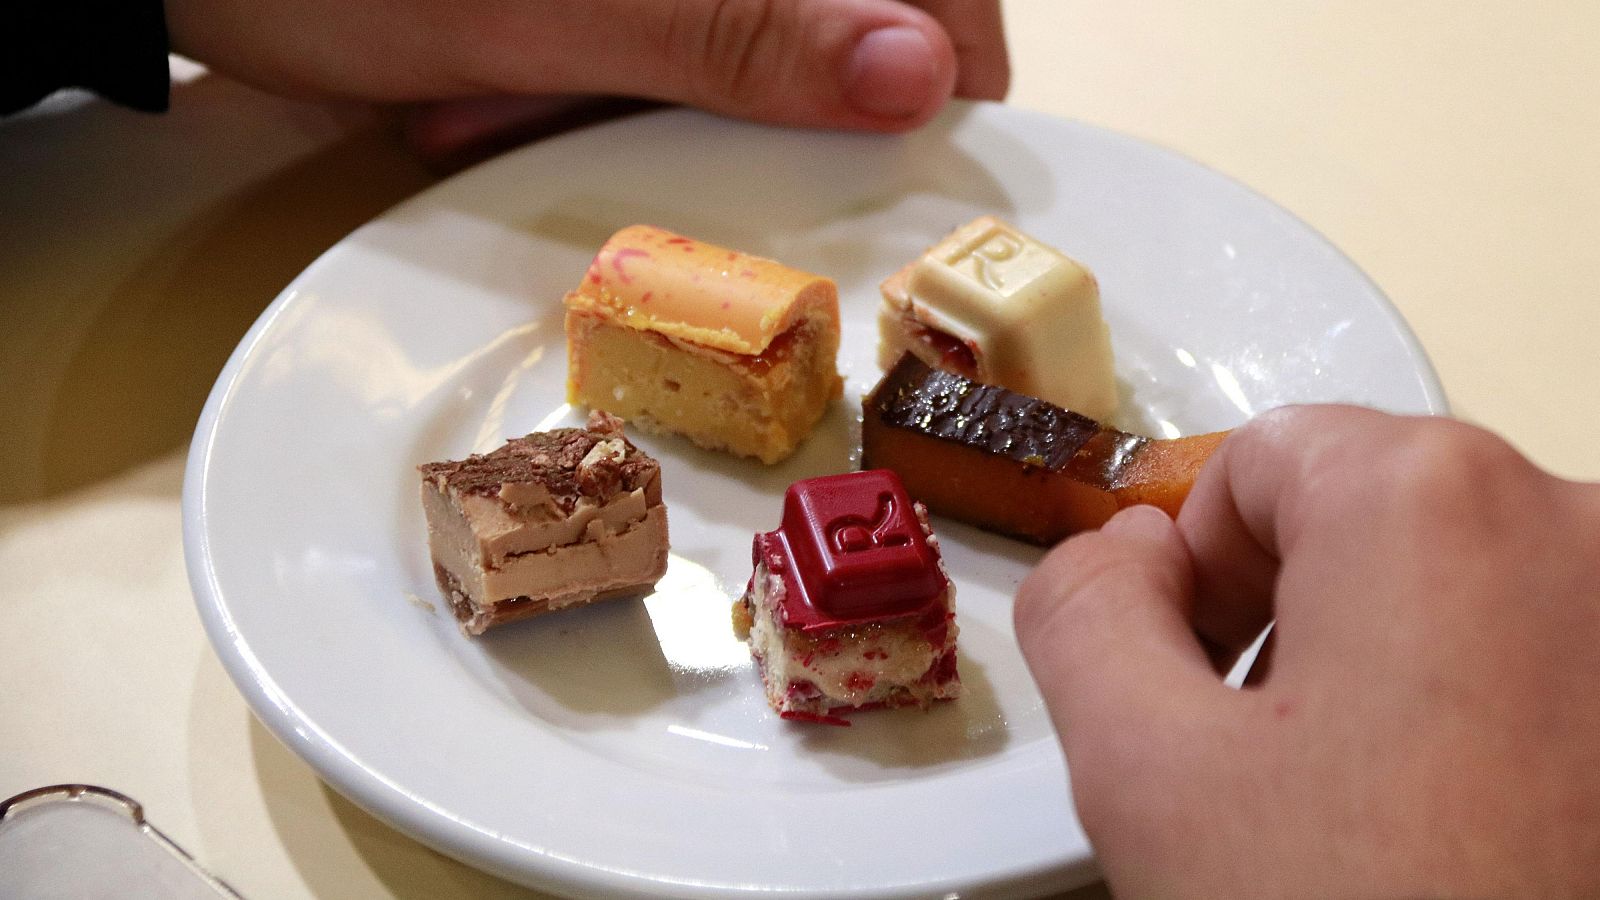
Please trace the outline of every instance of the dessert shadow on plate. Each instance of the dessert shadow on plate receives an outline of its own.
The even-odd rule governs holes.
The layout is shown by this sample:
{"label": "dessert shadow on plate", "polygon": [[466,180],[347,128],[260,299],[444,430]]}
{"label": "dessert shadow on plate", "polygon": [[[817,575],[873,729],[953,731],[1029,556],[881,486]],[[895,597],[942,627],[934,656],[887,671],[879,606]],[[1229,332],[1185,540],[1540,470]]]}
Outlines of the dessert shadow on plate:
{"label": "dessert shadow on plate", "polygon": [[468,652],[481,648],[492,671],[521,706],[542,719],[561,714],[563,724],[578,728],[602,727],[609,716],[634,716],[662,705],[681,693],[643,603],[637,599],[617,599],[551,616],[539,617],[489,632],[462,648]]}

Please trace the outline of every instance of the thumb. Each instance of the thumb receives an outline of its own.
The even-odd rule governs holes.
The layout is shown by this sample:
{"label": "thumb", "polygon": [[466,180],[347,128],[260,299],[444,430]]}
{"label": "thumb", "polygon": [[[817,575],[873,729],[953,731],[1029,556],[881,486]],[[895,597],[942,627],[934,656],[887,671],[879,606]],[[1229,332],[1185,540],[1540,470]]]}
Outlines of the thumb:
{"label": "thumb", "polygon": [[949,35],[933,16],[914,6],[894,0],[599,0],[579,4],[558,0],[535,0],[510,7],[495,5],[497,21],[480,23],[471,30],[483,38],[464,59],[469,79],[490,93],[535,94],[551,92],[634,96],[698,106],[720,113],[768,122],[884,130],[908,129],[931,118],[953,94],[957,77],[957,54]]}
{"label": "thumb", "polygon": [[1075,798],[1091,836],[1100,811],[1125,807],[1130,784],[1156,786],[1173,761],[1211,729],[1234,692],[1224,687],[1190,625],[1189,614],[1193,602],[1194,573],[1188,550],[1173,521],[1155,507],[1137,506],[1121,511],[1097,532],[1074,536],[1051,552],[1020,587],[1014,611],[1017,638],[1058,731],[1071,771]]}

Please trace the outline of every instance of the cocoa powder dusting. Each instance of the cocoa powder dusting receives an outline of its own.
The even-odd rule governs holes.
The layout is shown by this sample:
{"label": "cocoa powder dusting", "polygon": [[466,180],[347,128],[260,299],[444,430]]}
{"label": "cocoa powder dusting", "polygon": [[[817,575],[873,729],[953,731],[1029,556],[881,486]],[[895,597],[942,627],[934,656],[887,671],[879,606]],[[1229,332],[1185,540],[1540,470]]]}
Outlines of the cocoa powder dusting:
{"label": "cocoa powder dusting", "polygon": [[[622,421],[604,412],[591,414],[587,427],[554,429],[510,440],[507,444],[487,454],[474,454],[463,460],[429,463],[417,467],[423,478],[462,494],[496,495],[504,484],[528,482],[542,484],[565,513],[572,511],[581,495],[603,503],[623,489],[630,491],[644,486],[659,469],[659,464],[626,440],[621,431]],[[620,460],[604,457],[584,467],[579,465],[599,441],[621,439],[626,453]]]}

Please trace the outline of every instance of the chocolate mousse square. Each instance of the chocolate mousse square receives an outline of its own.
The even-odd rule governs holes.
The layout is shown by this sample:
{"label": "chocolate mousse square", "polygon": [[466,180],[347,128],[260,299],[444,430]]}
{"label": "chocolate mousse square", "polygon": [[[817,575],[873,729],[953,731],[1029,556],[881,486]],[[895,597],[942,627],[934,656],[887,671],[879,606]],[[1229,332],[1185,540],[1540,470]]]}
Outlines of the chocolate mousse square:
{"label": "chocolate mousse square", "polygon": [[659,463],[627,440],[619,418],[596,410],[583,428],[556,429],[515,439],[491,453],[419,466],[422,498],[435,577],[464,632],[475,636],[495,625],[601,600],[646,594],[666,571],[668,547],[666,510],[662,500]]}

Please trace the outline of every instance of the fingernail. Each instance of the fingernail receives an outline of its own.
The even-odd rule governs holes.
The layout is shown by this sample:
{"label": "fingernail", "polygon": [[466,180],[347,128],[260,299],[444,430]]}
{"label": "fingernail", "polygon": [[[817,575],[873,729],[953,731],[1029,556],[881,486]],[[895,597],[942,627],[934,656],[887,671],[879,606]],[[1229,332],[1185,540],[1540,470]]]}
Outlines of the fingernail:
{"label": "fingernail", "polygon": [[1137,505],[1120,510],[1099,530],[1104,533],[1120,535],[1156,538],[1163,537],[1173,526],[1172,520],[1163,512],[1154,506]]}
{"label": "fingernail", "polygon": [[917,29],[907,26],[890,26],[871,31],[859,40],[850,57],[844,73],[844,90],[846,101],[860,112],[883,117],[908,118],[922,112],[927,106],[936,87],[937,67],[934,51],[927,38]]}

